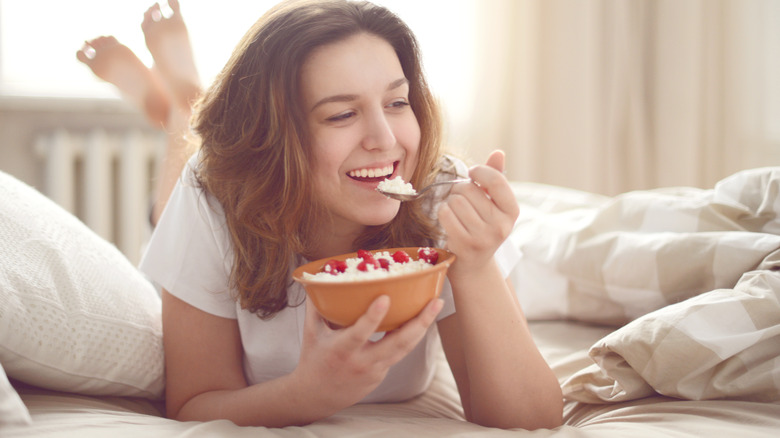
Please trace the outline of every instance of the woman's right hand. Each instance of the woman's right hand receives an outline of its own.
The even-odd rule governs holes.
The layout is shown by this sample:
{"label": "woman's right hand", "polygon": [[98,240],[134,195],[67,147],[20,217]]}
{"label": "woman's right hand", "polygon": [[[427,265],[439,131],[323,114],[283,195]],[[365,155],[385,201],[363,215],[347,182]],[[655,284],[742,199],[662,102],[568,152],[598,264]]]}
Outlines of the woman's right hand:
{"label": "woman's right hand", "polygon": [[299,364],[293,374],[310,389],[311,397],[318,397],[320,404],[330,412],[322,412],[326,416],[359,402],[382,382],[390,367],[407,355],[420,341],[441,310],[443,303],[441,299],[434,299],[414,318],[397,329],[387,333],[381,340],[374,342],[369,339],[381,322],[389,308],[390,298],[382,295],[374,301],[354,325],[346,328],[332,329],[310,302],[306,302],[306,316]]}

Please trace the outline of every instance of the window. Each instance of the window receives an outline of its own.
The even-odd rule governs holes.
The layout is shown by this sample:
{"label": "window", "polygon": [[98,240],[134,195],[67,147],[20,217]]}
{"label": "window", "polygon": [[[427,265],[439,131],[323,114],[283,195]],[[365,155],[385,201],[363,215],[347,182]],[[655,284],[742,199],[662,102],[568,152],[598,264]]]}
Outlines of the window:
{"label": "window", "polygon": [[[149,66],[153,61],[146,50],[140,25],[145,11],[155,0],[124,0],[120,1],[82,0],[33,2],[18,0],[0,0],[0,96],[76,98],[115,98],[119,95],[112,86],[97,80],[88,68],[76,60],[75,54],[85,40],[102,35],[112,35],[129,47]],[[428,76],[434,90],[446,104],[466,95],[462,90],[463,84],[471,84],[468,54],[473,53],[471,33],[476,29],[472,19],[477,0],[422,1],[416,0],[384,0],[377,1],[400,15],[416,33],[423,49]],[[220,2],[190,2],[183,0],[182,13],[187,23],[197,62],[204,84],[208,84],[223,66],[234,46],[251,24],[278,0],[228,0]]]}

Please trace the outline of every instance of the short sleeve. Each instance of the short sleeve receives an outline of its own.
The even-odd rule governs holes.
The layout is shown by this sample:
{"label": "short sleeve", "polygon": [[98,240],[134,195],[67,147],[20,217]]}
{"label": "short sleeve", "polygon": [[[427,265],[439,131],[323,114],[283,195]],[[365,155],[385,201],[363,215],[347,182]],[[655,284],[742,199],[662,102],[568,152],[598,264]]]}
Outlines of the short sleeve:
{"label": "short sleeve", "polygon": [[436,321],[439,321],[455,313],[454,297],[453,296],[451,284],[448,278],[445,278],[439,298],[443,300],[443,306],[441,311],[437,316]]}
{"label": "short sleeve", "polygon": [[235,298],[229,289],[230,256],[228,235],[223,212],[219,204],[198,186],[194,173],[196,156],[189,161],[176,185],[153,233],[139,267],[155,283],[176,297],[201,310],[220,317],[235,319],[237,315]]}

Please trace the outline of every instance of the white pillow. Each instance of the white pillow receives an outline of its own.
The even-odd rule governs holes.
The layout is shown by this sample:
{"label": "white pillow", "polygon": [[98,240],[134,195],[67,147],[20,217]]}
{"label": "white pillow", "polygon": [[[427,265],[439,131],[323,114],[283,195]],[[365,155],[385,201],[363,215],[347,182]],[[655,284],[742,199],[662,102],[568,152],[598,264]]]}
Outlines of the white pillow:
{"label": "white pillow", "polygon": [[0,425],[22,425],[31,424],[32,422],[29,412],[16,391],[11,385],[3,369],[2,364],[0,364]]}
{"label": "white pillow", "polygon": [[155,289],[116,247],[99,237],[75,217],[32,188],[7,174],[0,172],[0,361],[10,377],[29,384],[50,389],[94,395],[138,396],[157,399],[162,397],[164,386],[164,367],[161,320],[161,301]]}

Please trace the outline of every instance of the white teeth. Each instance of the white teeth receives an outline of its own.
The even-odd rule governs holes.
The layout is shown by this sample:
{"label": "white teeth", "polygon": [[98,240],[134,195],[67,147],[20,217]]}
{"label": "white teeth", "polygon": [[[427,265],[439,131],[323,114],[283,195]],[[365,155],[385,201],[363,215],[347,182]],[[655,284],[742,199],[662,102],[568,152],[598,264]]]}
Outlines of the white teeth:
{"label": "white teeth", "polygon": [[349,176],[356,177],[361,177],[363,178],[368,177],[372,178],[377,177],[390,176],[393,171],[393,165],[389,165],[382,168],[366,169],[366,168],[355,170],[348,172]]}

